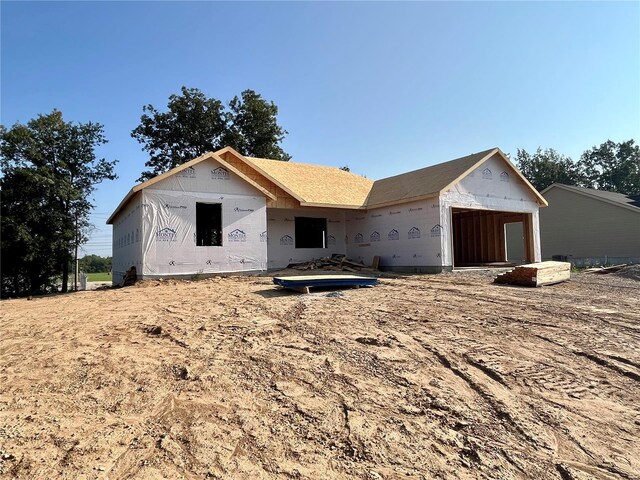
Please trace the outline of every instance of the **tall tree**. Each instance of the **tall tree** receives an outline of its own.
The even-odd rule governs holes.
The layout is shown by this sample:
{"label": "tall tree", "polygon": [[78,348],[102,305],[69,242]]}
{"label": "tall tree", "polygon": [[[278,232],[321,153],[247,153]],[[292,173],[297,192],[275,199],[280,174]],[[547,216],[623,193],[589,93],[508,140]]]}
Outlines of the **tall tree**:
{"label": "tall tree", "polygon": [[144,164],[148,169],[142,172],[139,181],[143,181],[165,172],[179,165],[208,152],[217,150],[225,146],[231,146],[242,154],[284,160],[289,160],[290,156],[283,151],[279,144],[287,133],[277,122],[278,107],[272,102],[268,102],[251,89],[242,92],[241,97],[235,96],[226,107],[220,100],[206,97],[199,89],[182,87],[180,95],[171,95],[165,113],[150,105],[144,106],[139,125],[132,131],[131,136],[143,145],[143,150],[148,152],[149,160]]}
{"label": "tall tree", "polygon": [[[86,239],[84,233],[89,225],[89,215],[92,205],[89,199],[97,184],[107,179],[115,179],[114,167],[116,162],[96,157],[95,149],[107,142],[102,125],[95,123],[81,123],[65,122],[61,112],[55,110],[48,115],[40,115],[25,125],[18,123],[8,129],[1,127],[0,132],[0,165],[3,171],[3,188],[12,193],[24,189],[24,195],[3,195],[2,202],[3,215],[2,222],[9,227],[20,222],[20,213],[26,209],[39,209],[49,214],[39,216],[34,212],[26,235],[9,234],[3,237],[3,247],[38,251],[38,255],[44,251],[53,257],[62,275],[62,289],[66,292],[69,265],[73,253]],[[37,232],[39,242],[34,241]],[[29,245],[19,245],[25,241]],[[50,235],[43,239],[41,235]]]}
{"label": "tall tree", "polygon": [[143,149],[149,153],[149,160],[144,164],[149,170],[142,172],[139,181],[144,181],[201,155],[219,148],[222,136],[226,133],[226,123],[223,104],[218,100],[208,98],[197,89],[182,86],[182,95],[171,95],[167,106],[169,110],[163,113],[150,104],[143,107],[140,123],[132,132],[131,136],[143,145]]}
{"label": "tall tree", "polygon": [[627,194],[640,194],[640,146],[636,145],[634,140],[618,143],[608,140],[599,146],[595,146],[582,154],[581,161],[588,179],[598,189]]}
{"label": "tall tree", "polygon": [[538,191],[542,191],[550,185],[554,183],[559,183],[571,185],[587,186],[587,181],[580,165],[573,162],[570,158],[560,154],[552,149],[543,150],[539,147],[533,155],[522,149],[518,149],[516,159],[517,165],[523,174]]}
{"label": "tall tree", "polygon": [[37,170],[30,168],[18,167],[5,172],[0,182],[1,192],[2,219],[0,228],[2,277],[1,293],[3,297],[11,295],[16,296],[27,293],[42,293],[50,290],[62,270],[61,262],[65,261],[69,243],[75,238],[73,230],[65,219],[66,214],[58,206],[57,199],[63,192],[58,191],[60,186],[51,170],[46,168]]}
{"label": "tall tree", "polygon": [[288,132],[277,124],[278,107],[272,102],[267,102],[258,94],[252,90],[244,90],[240,97],[236,96],[229,103],[229,110],[226,114],[227,124],[227,131],[223,138],[223,146],[230,146],[244,155],[286,161],[290,160],[291,156],[285,152],[279,145]]}

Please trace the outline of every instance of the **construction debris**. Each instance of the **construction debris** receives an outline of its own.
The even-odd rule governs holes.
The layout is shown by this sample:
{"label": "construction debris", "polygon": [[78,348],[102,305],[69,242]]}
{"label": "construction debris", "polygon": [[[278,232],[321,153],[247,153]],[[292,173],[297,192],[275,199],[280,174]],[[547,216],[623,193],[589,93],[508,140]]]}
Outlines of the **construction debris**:
{"label": "construction debris", "polygon": [[617,265],[606,267],[602,267],[590,268],[584,271],[586,273],[607,274],[616,272],[622,269],[628,265],[626,264],[619,264],[621,265]]}
{"label": "construction debris", "polygon": [[532,287],[537,287],[554,284],[566,281],[570,279],[571,264],[568,262],[547,261],[543,262],[529,264],[518,266],[508,272],[498,275],[493,282],[503,284],[509,284]]}
{"label": "construction debris", "polygon": [[125,274],[121,283],[122,287],[134,285],[136,283],[137,279],[137,271],[135,266],[133,266],[128,270],[127,270]]}
{"label": "construction debris", "polygon": [[362,263],[347,259],[345,255],[338,254],[334,254],[330,257],[324,257],[306,262],[297,263],[288,265],[287,268],[299,270],[316,270],[339,271],[347,271],[352,272],[363,271],[372,271],[378,269],[379,261],[379,257],[374,257],[374,264],[370,267]]}

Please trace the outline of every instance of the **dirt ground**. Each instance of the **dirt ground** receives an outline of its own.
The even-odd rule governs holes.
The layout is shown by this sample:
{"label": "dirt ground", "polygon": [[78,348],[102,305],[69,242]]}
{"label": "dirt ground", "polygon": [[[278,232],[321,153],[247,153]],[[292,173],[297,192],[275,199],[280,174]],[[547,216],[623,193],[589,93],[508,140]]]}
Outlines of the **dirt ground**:
{"label": "dirt ground", "polygon": [[195,282],[154,281],[127,288],[1,302],[0,307],[0,478],[51,479],[235,478],[244,479],[429,479],[433,478],[640,479],[640,281],[613,275],[576,274],[567,283],[535,289],[493,285],[491,274],[461,273],[381,278],[378,287],[300,294],[277,289],[268,277],[222,277]]}

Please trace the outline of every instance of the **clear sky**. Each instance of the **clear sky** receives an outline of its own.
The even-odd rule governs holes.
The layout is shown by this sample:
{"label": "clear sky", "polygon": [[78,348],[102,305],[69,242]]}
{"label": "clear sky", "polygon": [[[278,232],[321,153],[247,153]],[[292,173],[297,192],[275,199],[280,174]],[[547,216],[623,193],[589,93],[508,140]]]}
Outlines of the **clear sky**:
{"label": "clear sky", "polygon": [[550,147],[577,159],[582,151],[606,140],[640,139],[640,2],[498,2],[351,3],[75,2],[1,2],[1,121],[6,127],[58,108],[68,121],[103,123],[110,143],[98,152],[109,159],[118,159],[119,180],[102,184],[95,194],[94,222],[98,228],[83,251],[104,255],[111,254],[111,228],[103,223],[142,172],[147,157],[129,133],[138,124],[143,104],[165,107],[170,94],[179,92],[182,85],[199,88],[207,95],[225,101],[249,87],[279,105],[279,122],[289,133],[283,145],[294,161],[350,167],[352,171],[375,179],[405,172],[496,146],[515,156],[516,148]]}

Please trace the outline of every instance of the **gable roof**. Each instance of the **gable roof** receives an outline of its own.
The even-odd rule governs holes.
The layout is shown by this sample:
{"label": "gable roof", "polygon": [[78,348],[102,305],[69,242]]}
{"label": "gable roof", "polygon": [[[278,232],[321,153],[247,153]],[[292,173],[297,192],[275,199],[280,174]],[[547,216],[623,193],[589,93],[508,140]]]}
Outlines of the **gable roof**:
{"label": "gable roof", "polygon": [[493,148],[425,168],[375,181],[334,167],[249,157],[243,156],[229,146],[220,150],[203,155],[136,186],[131,190],[108,219],[106,224],[111,224],[119,212],[137,192],[153,184],[207,159],[211,158],[252,185],[271,199],[277,199],[274,195],[222,158],[224,153],[231,152],[240,160],[300,202],[300,206],[360,209],[369,209],[428,198],[447,190],[492,156],[498,154],[513,172],[526,184],[542,206],[549,205],[545,199],[510,161],[499,148]]}
{"label": "gable roof", "polygon": [[467,170],[471,169],[478,163],[494,153],[496,149],[491,149],[428,167],[375,181],[367,200],[367,206],[383,206],[411,199],[412,200],[436,195],[453,181],[463,175]]}
{"label": "gable roof", "polygon": [[332,167],[248,157],[244,157],[255,169],[295,198],[300,202],[301,206],[360,208],[364,205],[374,182],[364,177]]}
{"label": "gable roof", "polygon": [[120,211],[135,195],[139,191],[171,176],[179,172],[208,159],[213,159],[224,167],[238,176],[270,198],[275,199],[275,196],[270,192],[225,161],[215,152],[209,152],[170,170],[166,172],[134,186],[127,194],[116,208],[109,218],[107,219],[106,224],[112,224],[115,218]]}
{"label": "gable roof", "polygon": [[640,194],[633,194],[629,195],[606,191],[555,183],[540,192],[544,194],[553,188],[559,188],[595,199],[640,213]]}
{"label": "gable roof", "polygon": [[381,207],[411,200],[417,200],[438,195],[452,186],[470,173],[486,160],[497,153],[517,175],[532,191],[540,203],[546,206],[547,202],[514,165],[510,161],[499,148],[492,148],[443,163],[379,180],[375,182],[366,203],[367,208]]}

